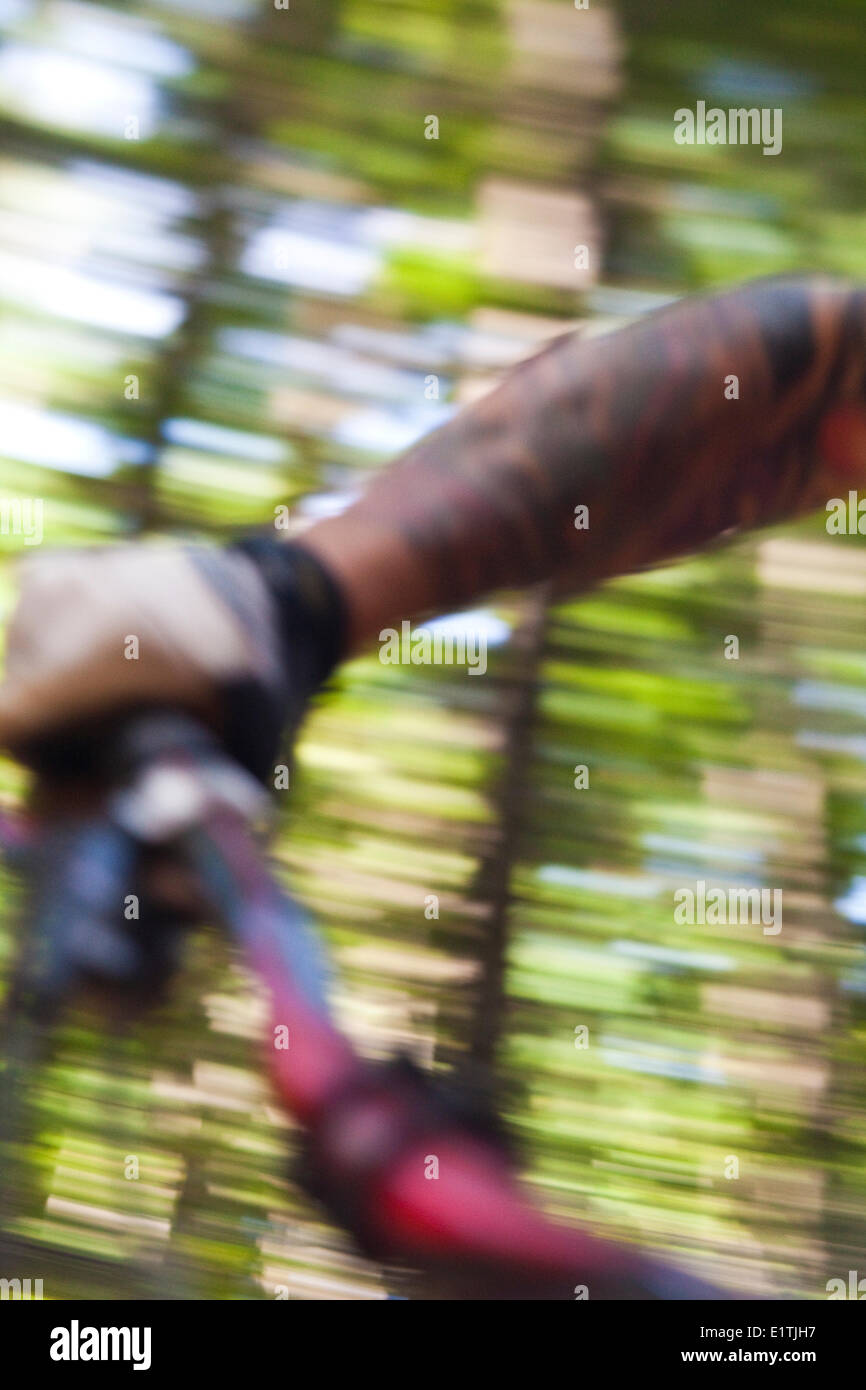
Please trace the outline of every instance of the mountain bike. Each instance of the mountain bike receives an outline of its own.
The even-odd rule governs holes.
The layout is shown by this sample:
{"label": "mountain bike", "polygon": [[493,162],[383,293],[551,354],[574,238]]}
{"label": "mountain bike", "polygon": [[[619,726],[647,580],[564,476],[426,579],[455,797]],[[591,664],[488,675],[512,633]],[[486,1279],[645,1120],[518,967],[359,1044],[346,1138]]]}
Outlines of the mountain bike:
{"label": "mountain bike", "polygon": [[[158,996],[178,965],[180,941],[192,922],[215,917],[256,973],[269,998],[268,1072],[283,1106],[307,1134],[296,1178],[372,1259],[421,1272],[420,1290],[435,1288],[441,1297],[507,1299],[717,1299],[725,1293],[636,1249],[604,1241],[550,1220],[535,1207],[514,1174],[514,1164],[493,1115],[400,1057],[378,1066],[360,1057],[336,1026],[329,1007],[329,971],[320,936],[304,908],[279,886],[268,864],[263,835],[269,803],[267,795],[196,720],[158,710],[137,716],[105,736],[92,760],[93,791],[86,803],[43,788],[28,818],[0,818],[0,846],[28,885],[29,903],[21,931],[21,949],[5,1003],[0,1135],[7,1142],[16,1093],[27,1086],[28,1070],[43,1053],[68,1001],[88,985],[149,1001]],[[130,914],[130,888],[172,873],[183,876],[188,897],[182,908],[163,891],[152,894],[147,910]]]}

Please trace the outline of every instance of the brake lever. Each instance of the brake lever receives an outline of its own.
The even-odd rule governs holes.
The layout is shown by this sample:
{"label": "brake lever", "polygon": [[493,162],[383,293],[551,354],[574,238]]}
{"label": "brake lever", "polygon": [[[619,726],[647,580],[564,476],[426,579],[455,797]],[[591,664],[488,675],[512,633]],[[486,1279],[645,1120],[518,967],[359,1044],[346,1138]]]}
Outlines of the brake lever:
{"label": "brake lever", "polygon": [[[94,983],[151,998],[169,974],[174,913],[165,903],[158,914],[148,908],[143,869],[154,846],[168,846],[216,804],[232,805],[244,819],[262,813],[264,796],[248,776],[229,761],[196,723],[180,716],[156,714],[138,717],[114,735],[100,757],[101,766],[113,768],[113,778],[97,790],[89,788],[84,810],[64,784],[38,783],[35,801],[42,809],[26,819],[0,812],[0,848],[10,868],[21,873],[29,887],[22,947],[4,1010],[46,1027],[56,1021],[65,1003],[87,984]],[[167,758],[171,749],[176,765]]]}
{"label": "brake lever", "polygon": [[232,815],[240,826],[264,828],[272,819],[271,802],[261,785],[223,750],[215,736],[201,724],[185,715],[157,713],[138,717],[119,733],[115,746],[115,764],[120,773],[119,784],[108,796],[106,810],[111,819],[131,836],[146,845],[163,845],[182,840],[184,836],[217,814]]}
{"label": "brake lever", "polygon": [[327,970],[317,934],[306,911],[276,883],[263,858],[256,834],[269,827],[274,815],[271,802],[261,785],[227,755],[209,730],[181,716],[167,715],[141,719],[128,730],[119,754],[132,770],[132,776],[108,799],[107,810],[113,822],[132,838],[151,847],[171,845],[192,870],[222,925],[268,979],[276,966],[282,979],[291,979],[305,999],[321,1016],[327,1016]]}

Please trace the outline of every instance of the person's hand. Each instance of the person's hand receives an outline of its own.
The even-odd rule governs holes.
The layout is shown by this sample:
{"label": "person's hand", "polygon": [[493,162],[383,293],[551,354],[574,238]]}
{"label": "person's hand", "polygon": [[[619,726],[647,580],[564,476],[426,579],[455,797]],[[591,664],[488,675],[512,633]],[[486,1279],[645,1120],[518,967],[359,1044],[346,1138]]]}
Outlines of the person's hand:
{"label": "person's hand", "polygon": [[[264,539],[235,550],[136,544],[100,549],[58,552],[28,560],[21,567],[21,595],[8,629],[5,678],[0,686],[0,744],[27,762],[46,742],[56,746],[70,732],[133,710],[158,706],[191,711],[221,732],[231,750],[260,776],[276,749],[281,724],[299,718],[309,694],[335,659],[333,634],[323,614],[310,611],[306,586],[291,583],[298,571],[304,577],[313,562],[290,546]],[[329,655],[324,656],[316,621],[321,621]]]}

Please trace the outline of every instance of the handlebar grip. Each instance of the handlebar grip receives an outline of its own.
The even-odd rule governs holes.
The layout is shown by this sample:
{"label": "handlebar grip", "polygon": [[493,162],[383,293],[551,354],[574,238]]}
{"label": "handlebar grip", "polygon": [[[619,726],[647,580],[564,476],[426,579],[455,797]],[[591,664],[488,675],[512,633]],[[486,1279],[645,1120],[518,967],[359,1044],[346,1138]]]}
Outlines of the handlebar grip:
{"label": "handlebar grip", "polygon": [[137,847],[131,837],[103,816],[47,826],[35,851],[31,880],[33,884],[24,959],[16,987],[23,996],[19,1002],[40,1016],[55,1010],[60,1002],[87,979],[96,979],[116,985],[131,985],[142,965],[142,953],[123,913],[135,885]]}

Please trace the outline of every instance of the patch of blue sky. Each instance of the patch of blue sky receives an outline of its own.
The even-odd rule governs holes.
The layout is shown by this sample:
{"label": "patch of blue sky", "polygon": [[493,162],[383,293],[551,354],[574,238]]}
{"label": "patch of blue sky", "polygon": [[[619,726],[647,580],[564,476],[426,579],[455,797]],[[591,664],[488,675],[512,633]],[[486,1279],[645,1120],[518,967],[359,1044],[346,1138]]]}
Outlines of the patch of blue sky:
{"label": "patch of blue sky", "polygon": [[866,690],[844,685],[833,685],[826,683],[810,681],[801,681],[795,685],[791,694],[792,701],[795,705],[806,708],[817,709],[866,717]]}
{"label": "patch of blue sky", "polygon": [[500,646],[507,642],[511,634],[511,627],[506,621],[489,609],[479,608],[441,616],[423,623],[423,630],[454,638],[470,637],[475,641],[481,640],[488,648]]}
{"label": "patch of blue sky", "polygon": [[146,446],[140,441],[123,439],[110,433],[98,424],[31,405],[8,401],[0,401],[0,450],[8,458],[91,477],[109,477],[122,462],[143,463]]}
{"label": "patch of blue sky", "polygon": [[335,442],[360,450],[391,455],[406,449],[451,417],[455,408],[445,404],[427,403],[400,411],[371,408],[346,416],[330,432],[329,437]]}
{"label": "patch of blue sky", "polygon": [[691,1060],[689,1054],[684,1051],[654,1046],[642,1041],[638,1044],[631,1040],[612,1038],[602,1038],[600,1046],[602,1059],[607,1065],[640,1073],[716,1085],[726,1085],[726,1078],[721,1068],[707,1061]]}
{"label": "patch of blue sky", "polygon": [[834,900],[833,905],[838,914],[854,924],[860,926],[866,926],[866,876],[856,875],[851,878],[846,892]]}
{"label": "patch of blue sky", "polygon": [[159,339],[170,335],[181,323],[185,315],[183,299],[161,291],[132,287],[67,266],[46,264],[44,260],[0,251],[0,292],[6,300],[48,315],[147,339]]}
{"label": "patch of blue sky", "polygon": [[382,263],[380,255],[369,247],[319,233],[278,226],[260,228],[249,237],[240,255],[240,268],[242,272],[256,278],[278,282],[304,290],[340,296],[353,296],[362,293],[379,273]]}
{"label": "patch of blue sky", "polygon": [[163,100],[157,84],[150,75],[115,66],[79,54],[59,52],[46,47],[14,41],[0,49],[0,106],[14,110],[18,119],[27,118],[44,125],[122,140],[129,113],[135,112],[140,140],[155,134],[163,109]]}
{"label": "patch of blue sky", "polygon": [[[231,327],[220,330],[217,339],[218,348],[226,353],[265,363],[323,383],[343,395],[396,400],[423,399],[425,375],[378,362],[333,343],[290,335],[282,335],[259,329]],[[440,381],[440,390],[447,389]]]}
{"label": "patch of blue sky", "polygon": [[190,448],[266,464],[279,464],[285,461],[289,453],[286,443],[279,438],[231,429],[206,421],[184,418],[166,420],[162,427],[163,436],[171,443]]}

